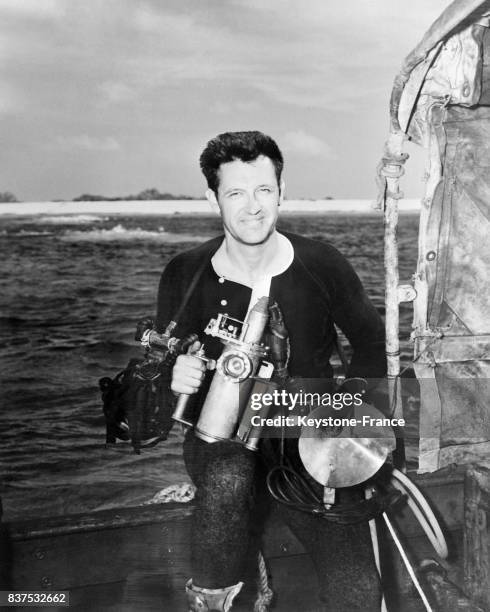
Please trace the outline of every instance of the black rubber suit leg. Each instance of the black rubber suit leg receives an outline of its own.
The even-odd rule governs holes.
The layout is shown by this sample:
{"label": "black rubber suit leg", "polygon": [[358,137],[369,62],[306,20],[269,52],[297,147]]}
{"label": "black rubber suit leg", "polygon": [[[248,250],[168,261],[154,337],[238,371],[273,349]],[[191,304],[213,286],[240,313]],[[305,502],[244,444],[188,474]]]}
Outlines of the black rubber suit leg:
{"label": "black rubber suit leg", "polygon": [[[310,555],[314,564],[319,580],[319,595],[323,605],[322,612],[380,612],[382,595],[379,577],[375,564],[369,527],[367,522],[350,525],[339,525],[320,518],[280,505],[280,514]],[[347,489],[340,491],[346,503],[354,501],[360,492]]]}
{"label": "black rubber suit leg", "polygon": [[[184,457],[187,469],[197,487],[195,508],[192,521],[191,540],[193,583],[202,588],[217,589],[235,584],[243,579],[251,531],[258,526],[251,523],[254,484],[261,476],[258,456],[240,444],[229,442],[208,443],[194,437],[193,433],[188,433],[184,445]],[[304,512],[279,505],[280,514],[310,555],[318,574],[323,612],[379,612],[381,603],[381,589],[373,554],[368,522],[364,522],[354,525],[342,526]],[[354,502],[362,498],[362,489],[346,489],[337,491],[337,501],[344,503]]]}
{"label": "black rubber suit leg", "polygon": [[257,456],[240,444],[231,442],[208,443],[196,438],[189,432],[184,443],[184,457],[187,469],[197,488],[195,500],[195,508],[192,519],[191,537],[192,573],[193,583],[200,587],[213,589],[230,586],[242,580],[247,559],[249,541],[253,486],[256,474]]}

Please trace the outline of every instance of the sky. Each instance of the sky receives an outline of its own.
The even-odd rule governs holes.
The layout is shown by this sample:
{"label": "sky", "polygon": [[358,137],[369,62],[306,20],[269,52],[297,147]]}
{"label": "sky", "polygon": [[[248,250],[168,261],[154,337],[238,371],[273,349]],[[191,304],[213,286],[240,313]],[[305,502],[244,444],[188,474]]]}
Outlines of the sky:
{"label": "sky", "polygon": [[[71,199],[85,192],[110,196],[135,194],[147,188],[201,197],[206,187],[198,165],[199,154],[209,139],[224,131],[259,129],[276,139],[285,156],[286,197],[294,198],[375,198],[376,192],[374,177],[388,129],[388,104],[393,80],[404,59],[450,0],[361,0],[341,2],[330,0],[67,0],[0,0],[0,134],[2,154],[0,160],[0,191],[11,191],[22,201]],[[422,197],[423,158],[414,148],[403,187],[407,197]]]}

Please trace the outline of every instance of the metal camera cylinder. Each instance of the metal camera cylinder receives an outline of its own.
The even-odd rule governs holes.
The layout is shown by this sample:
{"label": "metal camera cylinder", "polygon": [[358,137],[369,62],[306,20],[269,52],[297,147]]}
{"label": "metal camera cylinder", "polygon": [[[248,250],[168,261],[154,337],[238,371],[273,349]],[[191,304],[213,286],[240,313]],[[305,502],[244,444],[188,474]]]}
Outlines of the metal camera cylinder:
{"label": "metal camera cylinder", "polygon": [[217,363],[215,374],[195,428],[195,435],[209,443],[233,438],[235,434],[242,413],[246,406],[254,382],[252,378],[256,373],[260,363],[267,353],[266,348],[260,344],[268,319],[268,298],[262,296],[254,306],[245,321],[238,337],[230,331],[228,336],[228,330],[237,330],[232,326],[221,325],[223,317],[211,321],[205,333],[220,337],[224,345],[224,349]]}
{"label": "metal camera cylinder", "polygon": [[252,396],[261,396],[266,393],[270,393],[279,388],[278,384],[269,380],[255,379],[254,384],[245,407],[242,413],[241,419],[236,436],[249,450],[257,451],[259,442],[262,436],[263,424],[254,424],[254,417],[258,418],[260,423],[267,418],[272,407],[266,405],[262,405],[259,412],[253,408]]}
{"label": "metal camera cylinder", "polygon": [[[187,411],[188,401],[190,396],[186,394],[180,394],[177,400],[176,406],[172,415],[172,419],[182,424],[183,426],[192,428],[194,424],[187,415]],[[207,365],[209,361],[205,356],[203,346],[193,355],[200,359]],[[195,336],[195,340],[199,337]]]}
{"label": "metal camera cylinder", "polygon": [[178,399],[174,411],[172,415],[172,419],[186,427],[193,427],[194,425],[192,421],[186,416],[189,395],[181,394]]}

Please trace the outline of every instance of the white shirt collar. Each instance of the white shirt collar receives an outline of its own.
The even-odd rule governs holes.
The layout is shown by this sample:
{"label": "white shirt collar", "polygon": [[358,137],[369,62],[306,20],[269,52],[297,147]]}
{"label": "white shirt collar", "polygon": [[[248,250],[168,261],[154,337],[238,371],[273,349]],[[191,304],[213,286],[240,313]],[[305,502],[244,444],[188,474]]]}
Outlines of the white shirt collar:
{"label": "white shirt collar", "polygon": [[[282,234],[277,233],[278,245],[278,253],[274,260],[274,265],[269,269],[267,273],[261,276],[256,279],[252,288],[259,284],[263,285],[265,283],[270,285],[272,277],[277,276],[287,270],[293,262],[294,256],[294,249],[288,238]],[[227,280],[239,283],[251,287],[250,283],[242,277],[239,270],[234,271],[232,275],[228,270],[225,275],[222,270],[220,271],[219,261],[217,261],[217,254],[219,253],[221,257],[226,258],[226,253],[224,250],[224,240],[211,260],[211,262],[214,270],[218,276]]]}

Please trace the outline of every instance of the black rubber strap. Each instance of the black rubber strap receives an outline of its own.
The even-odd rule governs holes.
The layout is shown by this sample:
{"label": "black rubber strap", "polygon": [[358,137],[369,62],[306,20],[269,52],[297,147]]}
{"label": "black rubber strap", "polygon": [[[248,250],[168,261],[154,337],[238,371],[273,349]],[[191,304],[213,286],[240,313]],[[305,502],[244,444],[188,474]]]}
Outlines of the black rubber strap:
{"label": "black rubber strap", "polygon": [[[322,280],[312,273],[296,252],[295,253],[295,257],[299,264],[302,266],[306,273],[318,288],[324,301],[327,311],[331,313],[331,301],[329,293]],[[349,366],[344,350],[337,332],[334,325],[334,342],[335,348],[339,356],[345,376],[347,376],[347,373]]]}
{"label": "black rubber strap", "polygon": [[189,300],[197,285],[206,267],[209,263],[209,261],[206,257],[197,270],[192,279],[190,284],[187,289],[178,310],[172,319],[175,324],[177,324],[185,309]]}

